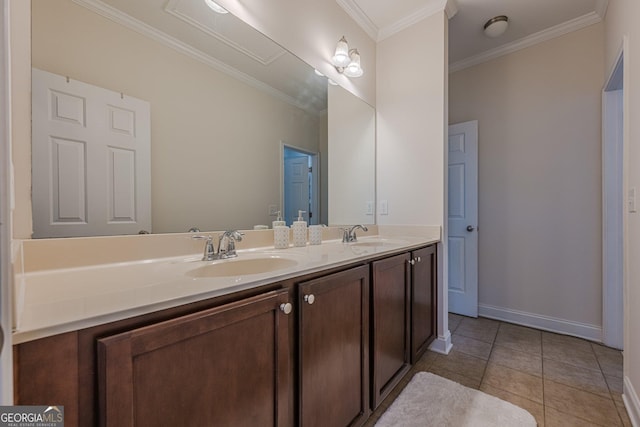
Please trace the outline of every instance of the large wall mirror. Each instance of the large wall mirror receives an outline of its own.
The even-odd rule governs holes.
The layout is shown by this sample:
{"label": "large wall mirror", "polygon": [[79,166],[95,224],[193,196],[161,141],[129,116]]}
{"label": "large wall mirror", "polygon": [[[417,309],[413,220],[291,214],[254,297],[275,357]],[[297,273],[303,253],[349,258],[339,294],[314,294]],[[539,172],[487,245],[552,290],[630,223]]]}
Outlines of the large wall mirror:
{"label": "large wall mirror", "polygon": [[[150,188],[125,192],[124,203],[137,191],[150,194],[151,233],[187,232],[192,226],[203,230],[250,229],[259,224],[270,225],[276,211],[285,209],[285,148],[309,155],[313,170],[315,209],[309,223],[374,223],[375,142],[374,109],[342,88],[332,86],[331,105],[327,111],[327,78],[316,75],[311,67],[231,14],[220,14],[211,10],[203,0],[32,0],[32,67],[70,81],[85,84],[148,103],[150,122]],[[37,171],[49,167],[44,176],[50,189],[71,178],[81,181],[92,173],[87,166],[76,167],[87,159],[87,149],[72,137],[59,139],[74,144],[53,144],[48,136],[50,158],[38,158],[34,148],[33,170],[35,191]],[[47,210],[49,222],[56,217],[51,211],[60,207],[50,199],[70,196],[52,192],[46,205],[34,199],[34,237],[112,234],[102,231],[80,234],[41,231],[35,223],[37,212]],[[130,173],[137,154],[113,154],[111,160],[129,177],[123,181],[108,175],[107,192],[113,193],[121,183],[137,181]],[[91,199],[98,197],[82,183],[72,187],[73,210],[91,212]],[[46,108],[56,108],[70,117],[88,107],[81,102],[64,104],[67,91],[56,89],[57,101],[45,100]],[[113,108],[111,120],[125,130],[139,118],[128,113],[128,107]],[[364,156],[361,149],[345,149],[354,139],[362,146],[364,134],[369,144]],[[338,123],[341,129],[331,129],[331,122]],[[360,110],[351,121],[353,108]],[[340,184],[349,179],[349,186]]]}

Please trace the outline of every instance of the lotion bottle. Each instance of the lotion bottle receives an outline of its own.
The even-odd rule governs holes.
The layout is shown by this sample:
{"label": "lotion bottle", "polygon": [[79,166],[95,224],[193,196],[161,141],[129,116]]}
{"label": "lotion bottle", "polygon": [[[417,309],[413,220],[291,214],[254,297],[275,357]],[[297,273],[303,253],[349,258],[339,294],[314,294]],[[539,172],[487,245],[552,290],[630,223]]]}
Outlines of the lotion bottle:
{"label": "lotion bottle", "polygon": [[281,211],[278,211],[277,214],[277,218],[276,220],[272,222],[272,228],[274,229],[279,226],[286,226],[286,222],[282,219],[281,215]]}
{"label": "lotion bottle", "polygon": [[293,222],[292,226],[293,234],[293,242],[294,246],[298,247],[302,247],[306,246],[307,240],[307,223],[304,219],[302,214],[307,211],[299,210],[297,220]]}

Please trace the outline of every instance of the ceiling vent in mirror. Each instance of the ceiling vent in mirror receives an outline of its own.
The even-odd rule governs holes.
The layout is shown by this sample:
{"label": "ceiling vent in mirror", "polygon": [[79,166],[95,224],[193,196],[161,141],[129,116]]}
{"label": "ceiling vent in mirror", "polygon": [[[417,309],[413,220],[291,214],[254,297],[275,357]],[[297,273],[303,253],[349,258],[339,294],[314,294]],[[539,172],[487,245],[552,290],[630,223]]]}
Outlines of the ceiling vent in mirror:
{"label": "ceiling vent in mirror", "polygon": [[360,55],[357,49],[350,49],[344,35],[337,43],[334,55],[331,59],[332,64],[333,64],[338,72],[349,77],[359,77],[363,75],[363,71],[361,67],[360,59]]}
{"label": "ceiling vent in mirror", "polygon": [[209,8],[210,8],[215,12],[221,14],[225,14],[229,12],[226,9],[219,5],[215,2],[211,0],[205,0],[205,2]]}

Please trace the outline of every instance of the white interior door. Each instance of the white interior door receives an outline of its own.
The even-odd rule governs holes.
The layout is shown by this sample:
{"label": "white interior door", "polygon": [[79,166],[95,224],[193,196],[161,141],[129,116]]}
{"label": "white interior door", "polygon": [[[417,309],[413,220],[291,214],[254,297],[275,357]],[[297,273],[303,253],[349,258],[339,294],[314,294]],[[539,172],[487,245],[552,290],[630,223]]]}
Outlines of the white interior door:
{"label": "white interior door", "polygon": [[150,109],[149,103],[135,98],[34,68],[32,76],[32,187],[34,237],[60,237],[131,234],[144,230],[151,232]]}
{"label": "white interior door", "polygon": [[289,226],[293,221],[297,219],[299,210],[305,211],[304,217],[307,221],[310,205],[309,157],[305,155],[296,157],[289,157],[284,160],[285,166],[285,179],[284,190],[285,195],[284,206],[284,219]]}
{"label": "white interior door", "polygon": [[449,312],[473,317],[477,317],[478,311],[478,170],[478,141],[477,120],[449,126],[448,149],[448,281]]}

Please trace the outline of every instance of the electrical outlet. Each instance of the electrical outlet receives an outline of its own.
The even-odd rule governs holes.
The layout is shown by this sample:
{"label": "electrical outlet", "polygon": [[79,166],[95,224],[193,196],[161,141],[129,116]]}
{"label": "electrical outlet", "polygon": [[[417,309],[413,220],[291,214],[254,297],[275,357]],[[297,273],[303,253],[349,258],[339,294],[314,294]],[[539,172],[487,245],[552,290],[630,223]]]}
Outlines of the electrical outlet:
{"label": "electrical outlet", "polygon": [[383,215],[388,215],[388,201],[386,200],[381,200],[380,203],[380,214]]}
{"label": "electrical outlet", "polygon": [[268,212],[269,216],[277,216],[278,209],[276,205],[271,204],[271,205],[268,206]]}
{"label": "electrical outlet", "polygon": [[628,209],[629,213],[636,213],[637,211],[637,206],[636,187],[633,187],[629,189],[628,198]]}
{"label": "electrical outlet", "polygon": [[366,204],[366,208],[365,215],[372,215],[374,214],[373,201],[367,201]]}

